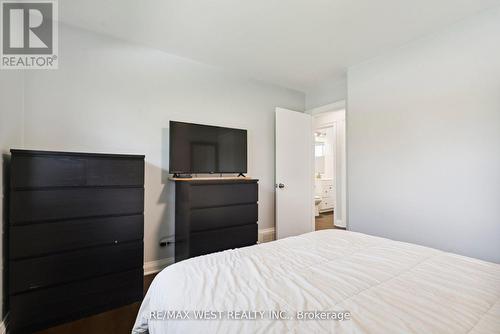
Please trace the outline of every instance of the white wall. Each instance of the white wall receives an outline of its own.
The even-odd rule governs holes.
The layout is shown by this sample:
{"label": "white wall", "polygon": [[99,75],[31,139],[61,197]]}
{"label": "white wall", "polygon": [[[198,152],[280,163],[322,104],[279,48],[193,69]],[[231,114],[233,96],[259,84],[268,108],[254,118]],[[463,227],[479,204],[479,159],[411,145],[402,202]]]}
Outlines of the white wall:
{"label": "white wall", "polygon": [[500,13],[498,9],[470,19],[436,35],[413,43],[389,55],[349,69],[348,74],[348,157],[349,225],[352,230],[412,242],[500,263]]}
{"label": "white wall", "polygon": [[[2,169],[0,172],[0,214],[2,218],[2,228],[6,223],[6,210],[4,193],[7,191],[7,178],[6,169],[2,167],[8,162],[8,155],[10,147],[20,145],[22,145],[23,95],[23,73],[16,71],[0,71],[0,165]],[[3,302],[3,275],[0,275],[0,314],[2,316]],[[0,267],[3,267],[3,238],[0,238]],[[2,320],[0,315],[0,322]]]}
{"label": "white wall", "polygon": [[169,257],[173,255],[172,249],[159,249],[158,242],[161,237],[173,235],[174,229],[173,222],[167,222],[168,213],[175,209],[167,191],[168,149],[168,120],[181,120],[248,129],[249,141],[249,175],[260,179],[259,202],[259,229],[274,227],[274,111],[276,106],[304,111],[305,94],[252,80],[245,79],[221,70],[164,53],[84,31],[62,26],[60,30],[60,56],[58,71],[26,71],[24,136],[25,148],[36,149],[146,154],[145,205],[145,262]]}
{"label": "white wall", "polygon": [[322,106],[339,101],[346,100],[347,96],[347,82],[345,77],[336,78],[336,77],[322,82],[315,86],[310,88],[306,92],[306,109],[310,109]]}

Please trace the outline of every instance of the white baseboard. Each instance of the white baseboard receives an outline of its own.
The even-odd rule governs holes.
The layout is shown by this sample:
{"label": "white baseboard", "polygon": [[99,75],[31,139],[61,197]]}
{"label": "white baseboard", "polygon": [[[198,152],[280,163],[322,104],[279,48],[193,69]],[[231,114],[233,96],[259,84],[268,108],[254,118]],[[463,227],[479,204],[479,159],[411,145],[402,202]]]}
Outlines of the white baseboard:
{"label": "white baseboard", "polygon": [[[171,257],[170,258],[166,258],[148,262],[144,262],[144,275],[148,275],[157,273],[175,262],[175,258]],[[275,240],[275,228],[270,228],[266,229],[260,229],[258,232],[258,242],[261,243],[267,242]],[[1,332],[0,330],[0,334],[4,334]]]}
{"label": "white baseboard", "polygon": [[148,275],[160,272],[162,270],[175,262],[175,259],[172,257],[168,258],[166,258],[153,261],[147,262],[144,263],[144,275]]}
{"label": "white baseboard", "polygon": [[269,228],[265,229],[260,229],[258,232],[258,241],[259,243],[263,243],[275,240],[275,228]]}
{"label": "white baseboard", "polygon": [[7,318],[6,316],[3,320],[2,322],[1,320],[0,327],[0,334],[5,334],[7,333],[6,329],[6,325],[5,325],[7,320],[5,319]]}
{"label": "white baseboard", "polygon": [[335,225],[335,226],[339,227],[346,228],[346,226],[343,222],[342,220],[336,220]]}

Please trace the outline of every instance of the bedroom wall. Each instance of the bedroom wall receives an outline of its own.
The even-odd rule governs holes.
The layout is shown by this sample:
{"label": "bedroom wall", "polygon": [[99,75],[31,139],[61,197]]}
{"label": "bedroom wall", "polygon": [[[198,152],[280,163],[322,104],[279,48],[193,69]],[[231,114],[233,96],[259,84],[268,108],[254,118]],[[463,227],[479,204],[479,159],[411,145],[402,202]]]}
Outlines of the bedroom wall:
{"label": "bedroom wall", "polygon": [[[22,145],[23,123],[23,73],[18,71],[0,71],[0,165],[3,169],[0,173],[0,212],[2,220],[2,227],[5,226],[6,218],[6,204],[4,195],[7,189],[7,182],[8,175],[4,167],[8,160],[7,154],[12,146]],[[3,275],[0,275],[0,314],[3,315]],[[3,238],[0,238],[0,265],[3,269]]]}
{"label": "bedroom wall", "polygon": [[416,243],[500,263],[500,42],[500,8],[459,23],[445,31],[410,44],[388,55],[351,68],[348,72],[348,158],[349,226],[352,230]]}
{"label": "bedroom wall", "polygon": [[173,204],[168,195],[168,120],[177,120],[249,129],[249,175],[260,179],[259,202],[259,229],[274,227],[274,111],[276,106],[304,111],[305,98],[303,93],[240,77],[222,70],[147,48],[66,26],[60,26],[60,46],[59,69],[52,71],[27,71],[24,127],[26,148],[39,149],[121,153],[137,153],[146,155],[145,229],[145,262],[173,257],[173,249],[159,248],[158,242],[161,237],[174,235],[173,221],[167,222]]}
{"label": "bedroom wall", "polygon": [[328,104],[340,101],[345,101],[347,97],[347,81],[345,76],[343,77],[337,77],[321,82],[321,83],[306,90],[306,109],[308,110],[314,108],[320,107]]}

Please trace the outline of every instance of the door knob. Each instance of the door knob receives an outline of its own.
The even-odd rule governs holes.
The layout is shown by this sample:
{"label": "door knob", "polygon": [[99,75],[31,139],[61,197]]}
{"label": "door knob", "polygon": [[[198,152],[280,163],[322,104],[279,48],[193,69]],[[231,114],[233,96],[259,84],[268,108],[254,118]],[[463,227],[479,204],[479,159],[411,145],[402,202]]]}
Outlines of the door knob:
{"label": "door knob", "polygon": [[285,188],[285,185],[281,183],[279,183],[278,186],[278,188],[282,189]]}

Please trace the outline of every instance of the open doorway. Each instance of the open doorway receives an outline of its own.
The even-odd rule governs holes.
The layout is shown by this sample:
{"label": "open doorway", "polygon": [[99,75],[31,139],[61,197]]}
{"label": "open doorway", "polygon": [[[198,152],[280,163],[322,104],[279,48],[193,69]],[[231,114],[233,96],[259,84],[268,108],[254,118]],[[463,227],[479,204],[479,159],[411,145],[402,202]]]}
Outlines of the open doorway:
{"label": "open doorway", "polygon": [[314,230],[339,228],[346,229],[345,204],[346,197],[345,154],[345,107],[334,104],[312,110],[313,122],[314,150]]}
{"label": "open doorway", "polygon": [[314,174],[315,224],[315,230],[334,228],[336,199],[335,157],[336,153],[336,124],[333,124],[325,126],[317,127],[314,130],[314,153],[315,157],[314,166]]}

